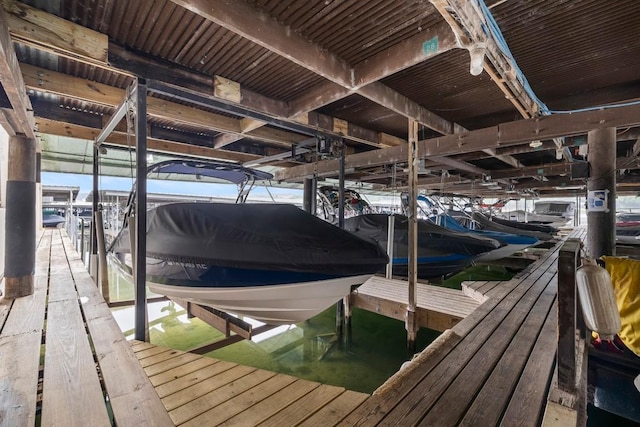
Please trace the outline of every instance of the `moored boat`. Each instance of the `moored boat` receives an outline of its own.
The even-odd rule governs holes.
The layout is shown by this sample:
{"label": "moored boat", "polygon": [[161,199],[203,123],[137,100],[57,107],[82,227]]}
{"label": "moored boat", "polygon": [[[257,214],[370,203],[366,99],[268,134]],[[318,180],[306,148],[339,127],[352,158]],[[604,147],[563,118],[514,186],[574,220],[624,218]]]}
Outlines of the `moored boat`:
{"label": "moored boat", "polygon": [[[447,276],[459,272],[471,264],[479,255],[501,247],[500,243],[493,239],[471,236],[465,233],[459,233],[439,226],[427,220],[418,220],[418,252],[417,263],[418,277],[425,279]],[[389,214],[366,214],[345,219],[345,229],[350,231],[359,236],[370,238],[386,248],[388,240],[388,228]],[[403,215],[395,215],[394,222],[393,269],[393,275],[406,276],[408,272],[408,244],[409,240],[408,225],[409,219]]]}
{"label": "moored boat", "polygon": [[500,242],[502,246],[479,256],[476,261],[493,261],[513,255],[516,252],[523,250],[536,244],[539,240],[535,237],[519,234],[515,234],[489,230],[470,230],[463,226],[450,216],[445,214],[441,214],[434,218],[434,222],[449,229],[461,232],[470,232],[485,237],[494,239]]}
{"label": "moored boat", "polygon": [[[291,205],[283,204],[177,203],[157,207],[148,211],[146,236],[147,242],[146,274],[148,287],[154,293],[185,299],[271,324],[295,323],[314,316],[342,298],[386,265],[388,259],[383,249],[374,242],[357,237]],[[189,173],[232,179],[239,184],[261,176],[262,172],[218,162],[183,162],[162,168],[158,172]],[[113,257],[123,270],[131,272],[128,228],[126,224],[110,248]]]}

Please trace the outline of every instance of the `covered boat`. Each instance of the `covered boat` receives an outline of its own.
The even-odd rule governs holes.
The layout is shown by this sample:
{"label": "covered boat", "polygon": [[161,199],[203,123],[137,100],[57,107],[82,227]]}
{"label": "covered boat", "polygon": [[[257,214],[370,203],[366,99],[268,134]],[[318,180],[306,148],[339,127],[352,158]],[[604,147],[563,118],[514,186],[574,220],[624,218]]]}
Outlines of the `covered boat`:
{"label": "covered boat", "polygon": [[485,237],[494,239],[500,242],[502,246],[479,256],[477,261],[493,261],[510,256],[516,252],[525,249],[534,245],[538,242],[537,238],[520,234],[515,234],[489,230],[470,230],[459,223],[452,217],[445,214],[441,214],[434,218],[434,222],[449,229],[461,232],[470,232]]}
{"label": "covered boat", "polygon": [[[248,316],[269,324],[283,324],[299,322],[314,316],[333,304],[385,266],[388,261],[385,251],[374,242],[357,237],[326,222],[292,205],[276,204],[178,203],[153,208],[147,212],[147,257],[146,270],[148,286],[153,293],[189,300],[235,314]],[[255,177],[254,171],[237,165],[225,165],[221,175],[214,173],[220,162],[183,162],[160,171],[185,174],[190,169],[201,175],[216,176],[224,175],[240,183]],[[126,225],[111,246],[110,251],[126,271],[130,271],[131,262],[128,229]]]}
{"label": "covered boat", "polygon": [[475,212],[471,215],[473,220],[477,226],[477,229],[497,231],[507,233],[524,235],[534,237],[539,240],[547,241],[552,239],[554,234],[558,231],[550,226],[548,231],[542,231],[543,229],[532,230],[530,227],[547,227],[549,226],[520,223],[516,223],[512,221],[502,220],[495,218],[491,219],[479,212]]}
{"label": "covered boat", "polygon": [[[459,233],[439,226],[427,220],[418,220],[418,277],[425,279],[447,276],[462,270],[471,264],[479,255],[498,248],[502,245],[494,239],[471,236],[466,233]],[[350,231],[360,236],[372,239],[387,248],[389,214],[366,214],[345,219],[345,229]],[[408,251],[409,235],[408,231],[409,219],[403,215],[395,215],[394,224],[393,275],[406,276],[408,272]]]}

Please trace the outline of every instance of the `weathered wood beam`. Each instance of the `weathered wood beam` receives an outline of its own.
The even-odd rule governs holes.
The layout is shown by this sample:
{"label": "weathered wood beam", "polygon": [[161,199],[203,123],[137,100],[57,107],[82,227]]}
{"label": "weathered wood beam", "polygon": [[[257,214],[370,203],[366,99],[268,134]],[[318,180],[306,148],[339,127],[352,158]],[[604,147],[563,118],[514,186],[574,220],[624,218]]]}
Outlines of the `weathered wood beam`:
{"label": "weathered wood beam", "polygon": [[477,175],[489,175],[491,174],[488,170],[478,167],[467,162],[462,161],[447,157],[443,156],[432,156],[428,159],[439,164],[447,166],[451,168],[456,169],[467,172]]}
{"label": "weathered wood beam", "polygon": [[[483,67],[486,72],[524,118],[529,118],[541,113],[539,105],[534,94],[530,94],[524,83],[517,75],[517,63],[501,49],[491,33],[487,34],[487,24],[476,3],[458,0],[430,0],[443,17],[452,18],[447,20],[453,31],[460,36],[470,36],[468,48],[472,49],[482,43],[485,48]],[[554,141],[558,150],[562,149],[562,141],[558,139]],[[565,149],[562,154],[567,160],[572,161],[569,154]]]}
{"label": "weathered wood beam", "polygon": [[452,134],[455,126],[450,122],[421,106],[405,96],[378,82],[374,82],[357,90],[358,94],[395,112],[403,116],[417,120],[419,123],[431,129],[443,134]]}
{"label": "weathered wood beam", "polygon": [[344,98],[354,93],[354,90],[340,86],[330,81],[329,81],[306,93],[297,99],[293,100],[288,103],[289,108],[288,113],[289,117],[293,117],[304,114]]}
{"label": "weathered wood beam", "polygon": [[30,139],[35,139],[35,123],[29,98],[26,93],[25,87],[9,30],[9,17],[0,8],[0,82],[12,107],[14,116],[13,121],[9,118],[3,122],[5,127],[10,125],[16,128],[7,129],[8,132],[14,134],[18,133],[23,134]]}
{"label": "weathered wood beam", "polygon": [[[353,71],[349,64],[334,54],[302,38],[286,27],[272,19],[269,15],[241,2],[230,2],[223,0],[170,0],[175,3],[210,21],[239,35],[339,85],[348,89],[356,89],[353,79]],[[452,125],[445,120],[380,83],[374,83],[358,89],[358,93],[394,111],[402,111],[406,117],[414,118],[420,123],[441,133],[452,133]],[[450,128],[450,131],[442,131]]]}
{"label": "weathered wood beam", "polygon": [[[559,115],[545,116],[505,123],[497,126],[424,140],[418,143],[419,158],[428,158],[434,155],[446,156],[477,151],[487,148],[497,148],[523,144],[533,140],[551,139],[557,137],[581,135],[592,129],[599,129],[608,127],[635,126],[640,123],[640,104],[617,108],[580,112],[569,115]],[[357,168],[377,166],[382,164],[403,162],[406,157],[406,149],[403,145],[390,148],[349,155],[346,159],[346,168]],[[311,177],[315,173],[325,173],[337,170],[337,163],[331,160],[327,160],[311,165],[302,165],[278,172],[275,179],[296,181],[306,177]]]}
{"label": "weathered wood beam", "polygon": [[[55,43],[50,40],[51,32],[20,31],[14,35],[18,42],[59,55],[65,56],[81,62],[91,64],[110,71],[126,75],[138,75],[148,79],[173,83],[177,81],[186,88],[197,91],[223,101],[227,101],[232,105],[239,105],[270,116],[281,119],[289,117],[287,103],[268,98],[240,86],[240,97],[234,101],[216,95],[217,79],[224,80],[218,76],[214,77],[203,75],[175,64],[155,59],[138,53],[132,52],[113,43],[108,43],[104,46],[97,36],[106,37],[80,26],[14,0],[3,0],[16,7],[7,7],[12,20],[17,23],[16,28],[34,28],[35,23],[50,20],[63,29],[63,34],[86,34],[92,41],[86,46],[99,45],[99,50],[108,49],[108,64],[101,55],[85,53],[86,47],[83,43],[77,50],[71,37]],[[336,136],[373,146],[377,148],[384,147],[385,143],[379,143],[375,140],[360,139],[356,136],[333,134]],[[309,128],[331,134],[332,130],[311,127]],[[31,21],[23,19],[23,15],[37,16]],[[244,137],[241,132],[234,135]]]}
{"label": "weathered wood beam", "polygon": [[[28,88],[36,91],[70,97],[111,107],[118,106],[125,95],[125,90],[84,79],[75,77],[26,64],[21,64],[25,83]],[[226,116],[206,111],[196,108],[156,98],[149,97],[147,107],[149,116],[210,130],[239,134],[245,137],[242,133],[242,127],[246,122]],[[251,132],[251,138],[286,148],[292,144],[307,138],[303,135],[271,128],[262,128]]]}
{"label": "weathered wood beam", "polygon": [[85,61],[105,64],[107,59],[108,36],[65,20],[49,13],[35,8],[15,0],[2,0],[2,6],[7,13],[7,22],[13,36],[16,41],[37,47],[44,47],[64,56],[75,58],[81,58]]}
{"label": "weathered wood beam", "polygon": [[571,175],[574,163],[566,162],[562,162],[562,163],[548,164],[518,168],[499,170],[494,171],[490,174],[493,179],[510,178],[540,177],[544,176],[563,175]]}
{"label": "weathered wood beam", "polygon": [[301,38],[287,27],[278,23],[267,14],[256,9],[244,2],[231,2],[223,0],[170,0],[178,5],[271,51],[294,62],[294,63],[342,86],[349,87],[353,85],[350,66],[344,60],[314,44]]}
{"label": "weathered wood beam", "polygon": [[373,83],[398,72],[411,67],[452,49],[461,47],[455,35],[448,25],[442,21],[430,27],[422,29],[418,34],[395,45],[353,66],[354,84],[357,88]]}
{"label": "weathered wood beam", "polygon": [[[243,153],[219,150],[215,149],[153,138],[147,138],[148,150],[149,151],[171,154],[182,154],[190,156],[234,161],[243,163],[243,162],[262,157],[254,155]],[[94,128],[68,123],[64,123],[40,117],[36,117],[36,121],[40,133],[89,140],[94,140],[102,128]],[[127,133],[119,131],[113,131],[107,139],[107,144],[122,147],[130,147],[133,151],[135,148],[134,144],[127,140]]]}

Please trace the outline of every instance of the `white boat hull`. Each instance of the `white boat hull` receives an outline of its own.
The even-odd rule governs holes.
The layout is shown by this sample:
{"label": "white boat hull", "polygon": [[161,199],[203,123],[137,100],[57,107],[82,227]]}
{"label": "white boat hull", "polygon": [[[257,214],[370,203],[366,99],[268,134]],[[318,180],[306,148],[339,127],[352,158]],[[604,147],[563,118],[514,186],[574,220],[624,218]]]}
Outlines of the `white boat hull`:
{"label": "white boat hull", "polygon": [[226,312],[245,316],[269,324],[291,324],[306,320],[320,313],[349,294],[353,286],[359,286],[373,275],[369,274],[357,276],[301,283],[244,287],[215,288],[199,287],[175,286],[151,282],[147,282],[149,289],[156,294],[183,299],[211,307]]}

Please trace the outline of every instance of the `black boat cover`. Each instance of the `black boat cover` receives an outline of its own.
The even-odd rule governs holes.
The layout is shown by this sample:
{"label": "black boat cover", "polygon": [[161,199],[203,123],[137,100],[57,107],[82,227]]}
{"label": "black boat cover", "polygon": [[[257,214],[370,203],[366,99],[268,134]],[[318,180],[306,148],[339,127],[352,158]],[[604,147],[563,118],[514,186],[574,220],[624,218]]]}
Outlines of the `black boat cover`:
{"label": "black boat cover", "polygon": [[[213,265],[236,268],[309,272],[319,272],[344,276],[374,273],[384,268],[388,261],[386,253],[377,243],[363,239],[328,223],[292,205],[280,204],[177,203],[157,207],[147,212],[147,257],[188,265],[205,266]],[[130,253],[128,228],[124,228],[109,250],[116,253]]]}
{"label": "black boat cover", "polygon": [[[418,253],[458,254],[473,257],[500,247],[501,243],[493,239],[447,229],[425,220],[418,220]],[[383,245],[387,242],[388,214],[367,214],[345,219],[345,229],[373,239]],[[394,256],[406,256],[406,246],[408,242],[408,229],[409,219],[403,215],[395,215],[394,224],[394,242],[396,246],[394,250]]]}
{"label": "black boat cover", "polygon": [[480,225],[481,229],[491,230],[496,231],[514,234],[527,235],[545,241],[550,240],[554,237],[551,233],[514,227],[493,221],[481,213],[475,212],[473,215],[473,219]]}

